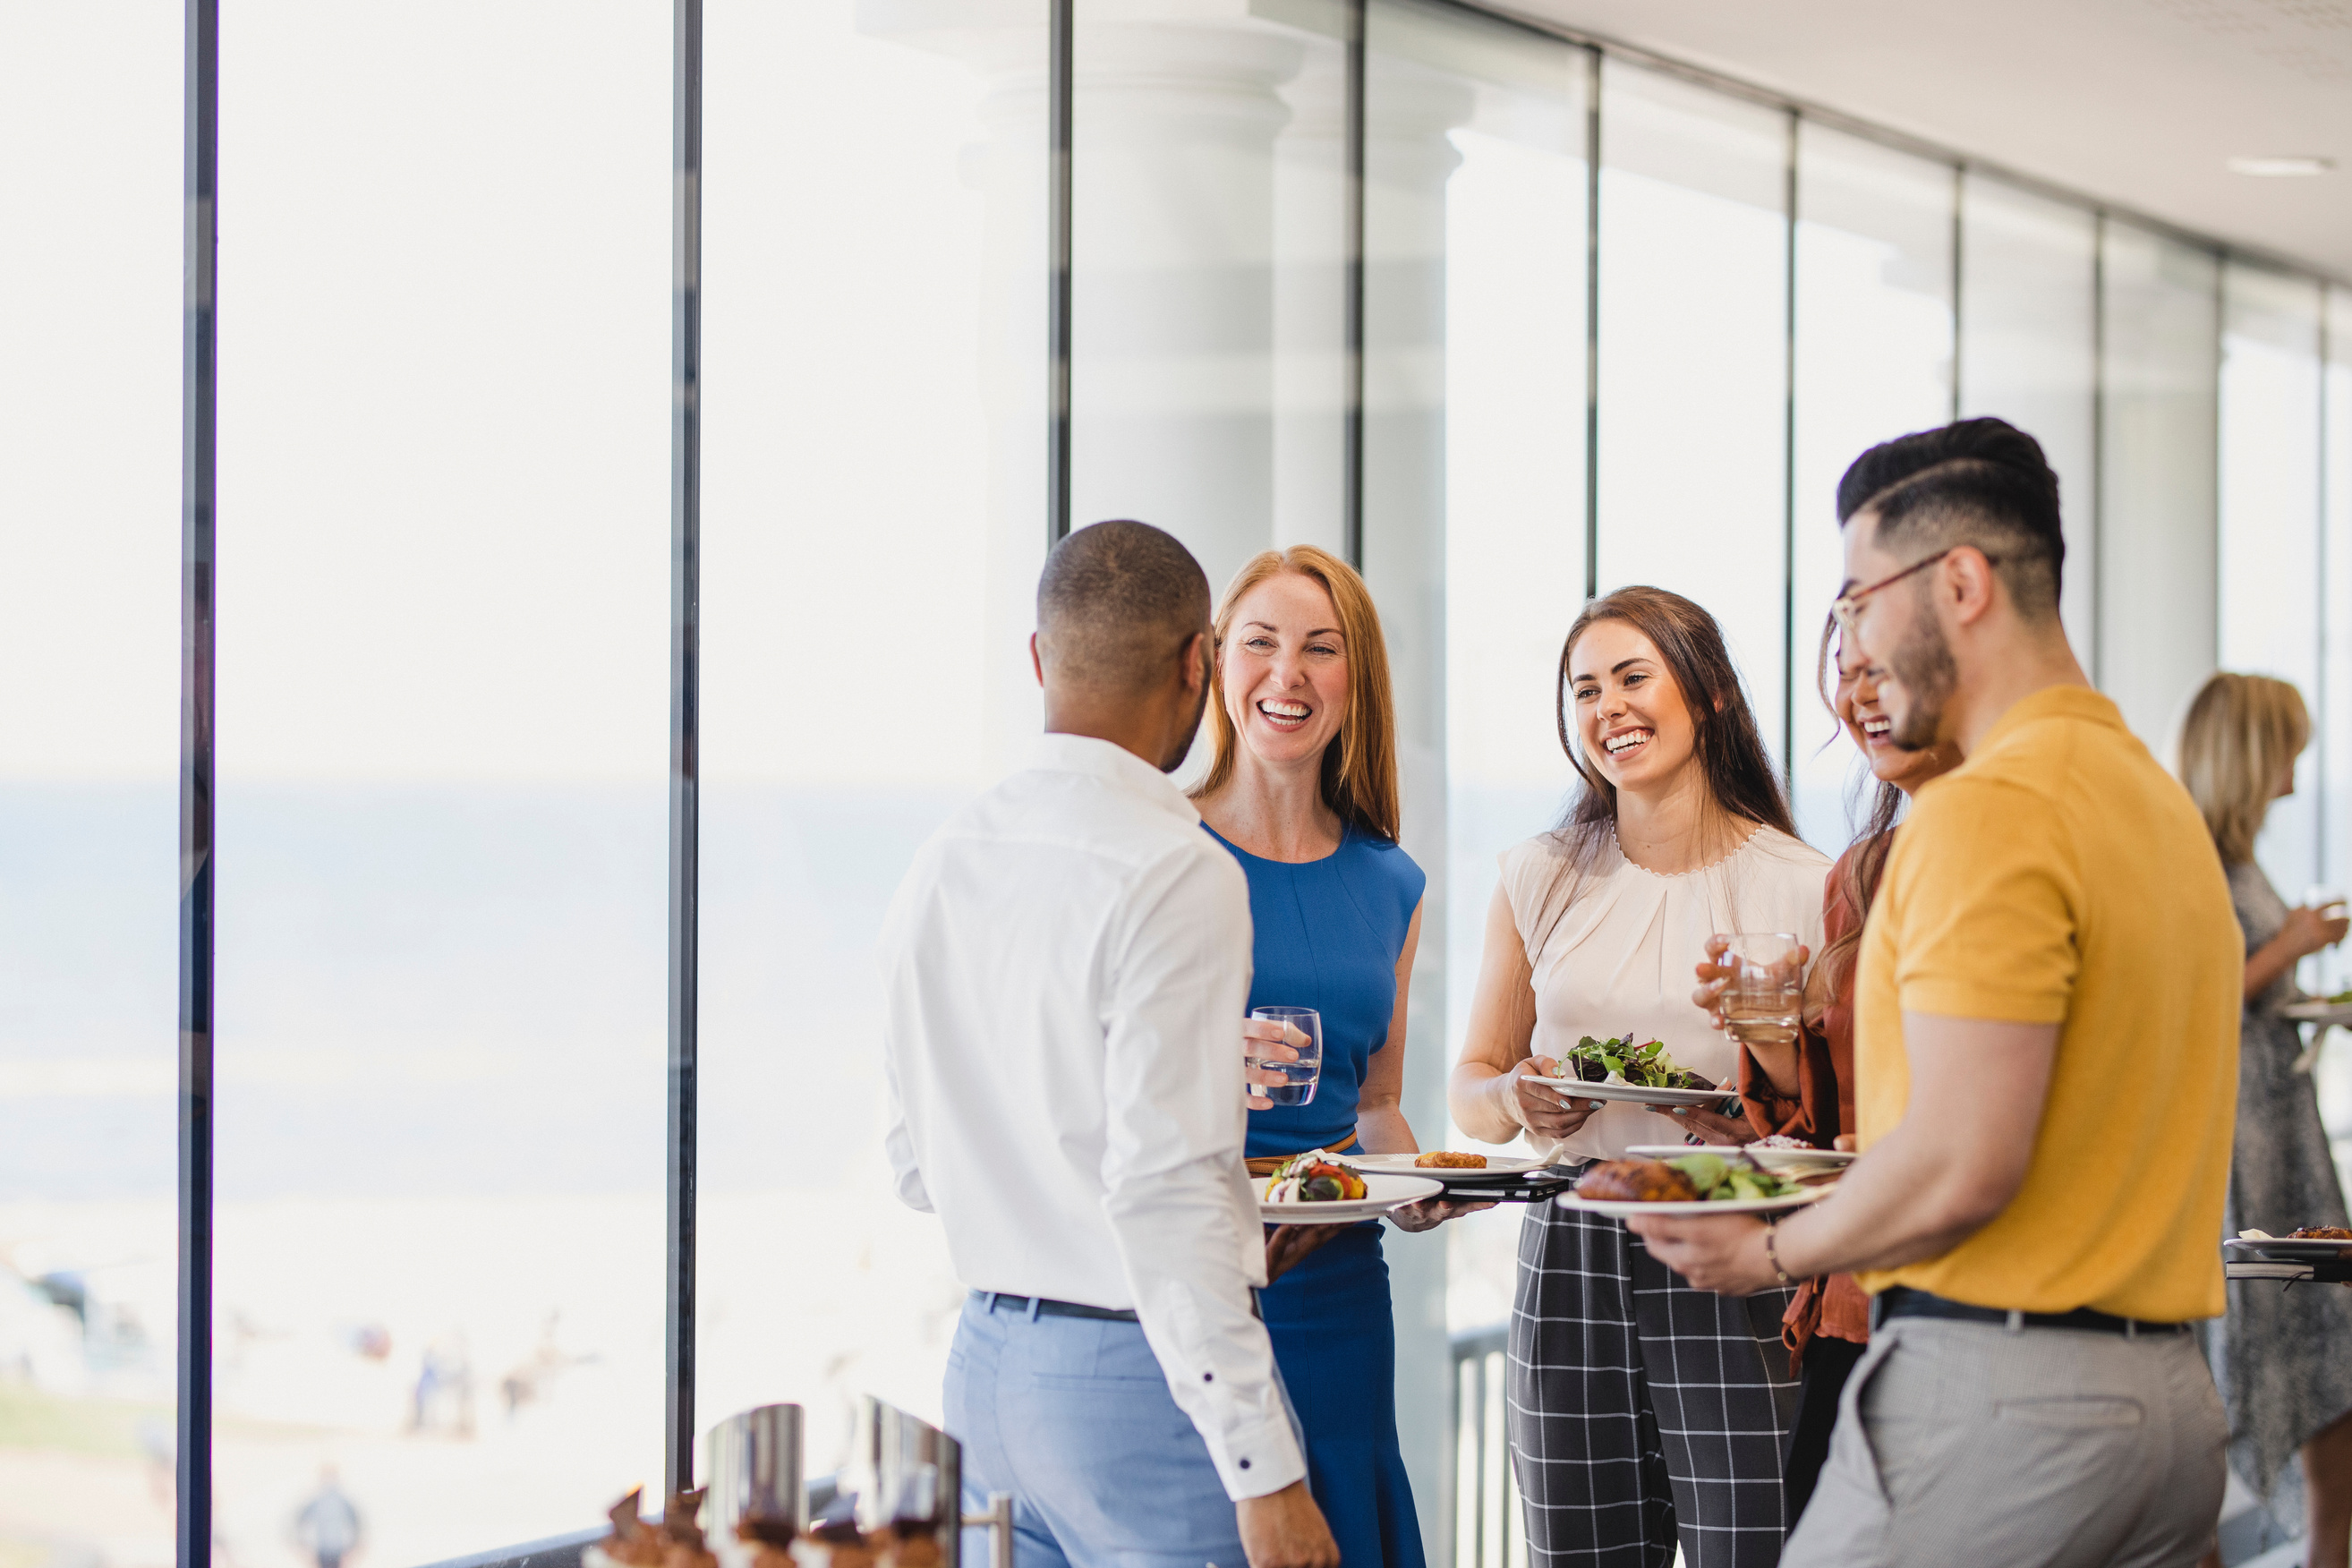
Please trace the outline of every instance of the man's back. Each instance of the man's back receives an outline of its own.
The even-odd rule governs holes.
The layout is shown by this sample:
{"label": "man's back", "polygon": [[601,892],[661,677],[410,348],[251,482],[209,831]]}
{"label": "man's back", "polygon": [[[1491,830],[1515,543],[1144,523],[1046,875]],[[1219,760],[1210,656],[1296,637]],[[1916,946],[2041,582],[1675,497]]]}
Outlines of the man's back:
{"label": "man's back", "polygon": [[[903,1144],[893,1143],[904,1196],[941,1215],[960,1277],[971,1288],[1118,1307],[1134,1306],[1105,1205],[1130,1177],[1199,1160],[1222,1161],[1234,1225],[1255,1237],[1255,1211],[1239,1164],[1245,1114],[1237,1037],[1249,977],[1250,927],[1245,880],[1231,858],[1217,851],[1181,793],[1146,764],[1102,741],[1048,736],[1040,766],[1011,777],[956,816],[922,850],[892,909],[882,942],[892,1080],[904,1112]],[[1155,1108],[1140,1118],[1118,1109],[1141,1101]]]}
{"label": "man's back", "polygon": [[2062,1026],[2046,1106],[2022,1188],[1998,1217],[1940,1258],[1864,1277],[1870,1289],[1897,1283],[1967,1302],[2036,1312],[2090,1307],[2120,1316],[2172,1322],[2217,1314],[2224,1305],[2217,1246],[2233,1124],[2242,943],[2219,862],[2193,804],[2123,725],[2109,700],[2080,687],[2053,687],[2018,702],[1961,769],[1926,788],[1895,847],[1865,936],[1857,988],[1857,1062],[1863,1145],[1867,1148],[1903,1118],[1911,1085],[1902,1031],[1903,1012]]}

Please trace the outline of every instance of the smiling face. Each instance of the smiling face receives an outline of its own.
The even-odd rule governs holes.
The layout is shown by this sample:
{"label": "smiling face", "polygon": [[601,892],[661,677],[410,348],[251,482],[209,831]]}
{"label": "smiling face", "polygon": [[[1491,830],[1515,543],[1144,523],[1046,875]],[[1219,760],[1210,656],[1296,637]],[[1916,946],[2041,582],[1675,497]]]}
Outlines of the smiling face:
{"label": "smiling face", "polygon": [[1696,731],[1685,699],[1652,640],[1629,622],[1610,617],[1592,622],[1568,652],[1569,690],[1581,747],[1587,761],[1620,791],[1639,794],[1664,787],[1695,762]]}
{"label": "smiling face", "polygon": [[[1930,597],[1938,579],[1932,568],[1866,594],[1847,640],[1851,653],[1875,677],[1874,703],[1889,723],[1885,737],[1894,747],[1917,752],[1944,740],[1946,706],[1958,681],[1957,666]],[[1879,546],[1875,513],[1864,509],[1845,526],[1846,593],[1883,581],[1913,563]]]}
{"label": "smiling face", "polygon": [[1838,648],[1833,707],[1845,731],[1866,759],[1874,778],[1909,792],[1956,765],[1957,757],[1943,746],[1908,751],[1894,743],[1894,722],[1883,707],[1884,681],[1842,645]]}
{"label": "smiling face", "polygon": [[1234,605],[1223,654],[1223,697],[1228,713],[1245,748],[1263,761],[1285,764],[1318,758],[1342,728],[1349,704],[1348,651],[1329,595],[1314,578],[1280,571],[1255,585]]}

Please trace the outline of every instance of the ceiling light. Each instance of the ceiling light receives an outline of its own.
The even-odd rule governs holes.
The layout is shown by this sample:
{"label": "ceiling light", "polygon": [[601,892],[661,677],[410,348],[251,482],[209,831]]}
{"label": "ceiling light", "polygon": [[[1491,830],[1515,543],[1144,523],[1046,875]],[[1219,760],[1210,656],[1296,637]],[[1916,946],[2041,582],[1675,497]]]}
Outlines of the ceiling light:
{"label": "ceiling light", "polygon": [[2335,161],[2326,157],[2308,155],[2246,155],[2231,157],[2227,162],[2227,168],[2233,174],[2261,177],[2296,177],[2323,175],[2335,170]]}

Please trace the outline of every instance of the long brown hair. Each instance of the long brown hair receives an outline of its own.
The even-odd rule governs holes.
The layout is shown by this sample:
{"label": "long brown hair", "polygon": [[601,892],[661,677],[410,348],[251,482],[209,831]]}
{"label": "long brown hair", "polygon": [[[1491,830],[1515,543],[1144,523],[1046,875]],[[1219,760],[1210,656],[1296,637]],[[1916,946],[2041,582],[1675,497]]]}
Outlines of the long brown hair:
{"label": "long brown hair", "polygon": [[1319,584],[1331,601],[1345,649],[1349,695],[1339,731],[1323,751],[1320,771],[1320,797],[1344,822],[1393,843],[1402,831],[1394,702],[1383,635],[1376,607],[1360,576],[1341,559],[1312,545],[1295,545],[1286,550],[1263,552],[1244,564],[1221,597],[1212,630],[1217,662],[1215,699],[1211,703],[1213,751],[1210,767],[1190,794],[1196,799],[1213,794],[1231,781],[1241,741],[1223,694],[1223,654],[1237,603],[1260,583],[1286,572]]}
{"label": "long brown hair", "polygon": [[[1706,610],[1680,595],[1652,586],[1634,584],[1588,603],[1563,640],[1557,673],[1556,718],[1559,742],[1582,785],[1550,835],[1563,852],[1564,866],[1545,902],[1550,911],[1544,940],[1576,897],[1577,883],[1599,868],[1617,824],[1617,788],[1583,754],[1571,717],[1570,656],[1583,633],[1601,621],[1620,620],[1643,634],[1654,647],[1685,702],[1694,726],[1694,752],[1714,807],[1729,818],[1761,824],[1793,837],[1797,835],[1786,796],[1717,623]],[[1569,896],[1555,897],[1564,885]]]}
{"label": "long brown hair", "polygon": [[[1834,896],[1854,914],[1850,929],[1826,944],[1814,966],[1809,988],[1809,1015],[1816,1013],[1828,999],[1847,994],[1857,958],[1864,923],[1882,880],[1896,826],[1907,803],[1906,794],[1893,783],[1873,780],[1865,752],[1854,789],[1870,789],[1870,807],[1850,850],[1838,870]],[[1833,613],[1825,619],[1817,653],[1816,691],[1835,722],[1830,744],[1843,734],[1844,721],[1836,706],[1830,656],[1837,625]]]}

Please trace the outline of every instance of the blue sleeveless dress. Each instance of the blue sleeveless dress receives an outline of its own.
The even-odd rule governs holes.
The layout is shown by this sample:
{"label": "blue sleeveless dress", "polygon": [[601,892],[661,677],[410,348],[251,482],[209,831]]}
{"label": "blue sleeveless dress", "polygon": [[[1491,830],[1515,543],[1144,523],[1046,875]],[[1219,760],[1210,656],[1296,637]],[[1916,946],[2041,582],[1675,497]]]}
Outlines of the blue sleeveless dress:
{"label": "blue sleeveless dress", "polygon": [[[1333,856],[1298,865],[1259,858],[1209,832],[1238,860],[1247,877],[1255,931],[1255,973],[1248,1005],[1307,1005],[1321,1013],[1325,1037],[1323,1070],[1311,1104],[1251,1111],[1246,1152],[1251,1157],[1286,1155],[1345,1143],[1355,1132],[1360,1094],[1374,1051],[1386,1043],[1395,1001],[1395,968],[1425,884],[1425,874],[1400,847],[1349,826]],[[1422,1536],[1395,1426],[1395,1330],[1379,1222],[1351,1226],[1262,1292],[1261,1309],[1284,1381],[1306,1434],[1309,1484],[1339,1545],[1342,1568],[1424,1568]]]}

